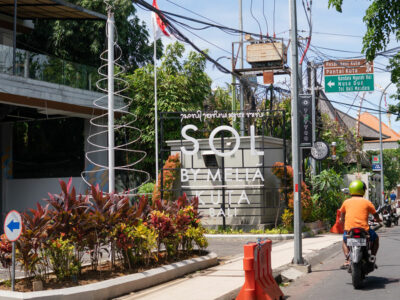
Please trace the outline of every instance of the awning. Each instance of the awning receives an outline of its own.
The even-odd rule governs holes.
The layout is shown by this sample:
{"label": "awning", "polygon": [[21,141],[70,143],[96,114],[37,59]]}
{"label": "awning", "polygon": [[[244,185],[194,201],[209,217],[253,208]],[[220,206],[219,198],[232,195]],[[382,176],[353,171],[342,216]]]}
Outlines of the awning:
{"label": "awning", "polygon": [[[17,0],[17,18],[25,20],[38,19],[62,19],[66,20],[71,19],[81,19],[104,20],[108,20],[105,15],[95,12],[89,10],[63,0]],[[14,15],[14,0],[0,0],[0,14],[7,15],[13,17]]]}

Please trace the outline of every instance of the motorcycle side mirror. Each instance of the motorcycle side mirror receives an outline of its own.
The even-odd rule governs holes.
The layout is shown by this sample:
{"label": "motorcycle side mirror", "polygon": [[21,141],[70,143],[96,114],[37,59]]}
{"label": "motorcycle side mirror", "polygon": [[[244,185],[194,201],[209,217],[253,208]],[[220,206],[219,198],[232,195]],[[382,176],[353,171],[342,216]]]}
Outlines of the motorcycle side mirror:
{"label": "motorcycle side mirror", "polygon": [[349,190],[349,188],[344,188],[340,190],[343,191],[341,192],[347,195],[351,194],[350,193]]}

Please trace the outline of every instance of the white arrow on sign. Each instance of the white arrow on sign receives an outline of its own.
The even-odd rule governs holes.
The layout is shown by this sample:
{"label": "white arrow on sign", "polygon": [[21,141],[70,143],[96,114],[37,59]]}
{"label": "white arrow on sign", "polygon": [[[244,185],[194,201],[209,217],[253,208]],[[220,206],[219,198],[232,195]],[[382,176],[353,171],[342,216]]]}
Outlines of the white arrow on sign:
{"label": "white arrow on sign", "polygon": [[335,83],[331,81],[329,81],[327,85],[331,88],[333,87],[331,86],[335,86]]}

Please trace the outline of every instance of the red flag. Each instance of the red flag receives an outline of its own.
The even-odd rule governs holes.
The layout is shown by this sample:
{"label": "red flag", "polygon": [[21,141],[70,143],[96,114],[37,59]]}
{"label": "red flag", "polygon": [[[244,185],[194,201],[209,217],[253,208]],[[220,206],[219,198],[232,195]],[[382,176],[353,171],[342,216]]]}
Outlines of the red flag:
{"label": "red flag", "polygon": [[[152,19],[154,36],[155,40],[159,39],[162,35],[162,34],[167,37],[170,37],[170,35],[167,31],[166,28],[167,28],[166,24],[162,21],[158,14],[157,14],[154,12],[152,12]],[[158,5],[156,0],[153,0],[153,7],[159,9]]]}

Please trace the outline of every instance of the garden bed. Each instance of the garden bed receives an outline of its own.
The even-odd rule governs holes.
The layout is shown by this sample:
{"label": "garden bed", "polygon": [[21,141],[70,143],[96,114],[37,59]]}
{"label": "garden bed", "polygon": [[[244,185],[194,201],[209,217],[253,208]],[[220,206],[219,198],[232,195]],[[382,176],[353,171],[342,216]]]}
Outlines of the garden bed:
{"label": "garden bed", "polygon": [[[89,279],[85,281],[89,284],[84,284],[85,280],[78,282],[83,285],[58,289],[49,289],[45,291],[31,292],[21,293],[23,292],[15,292],[0,290],[0,299],[4,300],[21,299],[43,299],[54,300],[61,299],[65,300],[72,299],[76,300],[79,299],[85,300],[90,299],[103,300],[113,298],[139,290],[147,288],[182,276],[186,274],[190,273],[213,266],[217,264],[217,257],[215,253],[209,253],[209,254],[177,262],[148,270],[138,273],[128,275],[114,273],[114,278],[106,280],[104,275],[103,280],[94,279],[91,283]],[[61,286],[63,287],[67,286],[67,282]]]}
{"label": "garden bed", "polygon": [[[197,250],[190,253],[179,253],[176,257],[168,258],[164,253],[160,253],[158,261],[154,259],[148,264],[144,266],[136,266],[129,271],[122,266],[117,264],[113,269],[110,263],[106,262],[98,266],[96,271],[89,266],[82,267],[81,274],[78,278],[69,278],[59,282],[56,277],[52,274],[49,275],[47,279],[43,282],[43,290],[51,290],[69,287],[84,285],[119,277],[142,272],[151,269],[189,259],[196,258],[207,255],[207,252],[203,250]],[[29,292],[33,291],[32,283],[33,279],[31,278],[16,279],[15,287],[15,291],[20,292]],[[10,281],[8,280],[0,283],[0,290],[11,290]]]}

